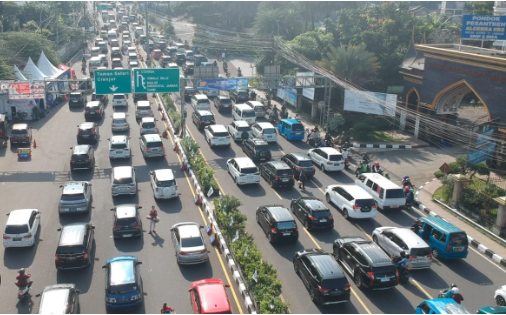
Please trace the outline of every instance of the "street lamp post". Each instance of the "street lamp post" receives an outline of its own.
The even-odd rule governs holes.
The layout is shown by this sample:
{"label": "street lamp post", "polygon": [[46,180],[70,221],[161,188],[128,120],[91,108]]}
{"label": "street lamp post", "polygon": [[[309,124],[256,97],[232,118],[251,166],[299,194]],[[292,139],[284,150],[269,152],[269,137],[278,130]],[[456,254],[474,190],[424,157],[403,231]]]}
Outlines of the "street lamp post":
{"label": "street lamp post", "polygon": [[277,28],[277,35],[279,38],[280,34],[279,29],[280,31],[278,20],[273,17],[269,15],[258,13],[256,14],[258,15],[265,16],[271,18],[276,22]]}

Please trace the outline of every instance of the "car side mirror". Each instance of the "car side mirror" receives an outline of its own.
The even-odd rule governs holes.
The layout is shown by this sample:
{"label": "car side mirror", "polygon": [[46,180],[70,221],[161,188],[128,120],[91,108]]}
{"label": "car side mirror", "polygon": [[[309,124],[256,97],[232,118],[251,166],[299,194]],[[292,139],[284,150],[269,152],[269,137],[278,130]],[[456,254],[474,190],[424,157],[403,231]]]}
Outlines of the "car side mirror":
{"label": "car side mirror", "polygon": [[87,185],[92,186],[92,184],[89,184]]}
{"label": "car side mirror", "polygon": [[58,228],[57,231],[62,231],[62,228]]}
{"label": "car side mirror", "polygon": [[92,225],[91,228],[92,229],[94,230],[95,228],[96,227]]}
{"label": "car side mirror", "polygon": [[112,208],[111,207],[110,211],[114,211],[116,209]]}
{"label": "car side mirror", "polygon": [[35,295],[37,296],[35,297],[39,297],[43,294],[40,293]]}
{"label": "car side mirror", "polygon": [[65,186],[61,185],[60,184],[59,188],[63,188]]}
{"label": "car side mirror", "polygon": [[198,228],[202,229],[206,227],[205,226],[202,225]]}
{"label": "car side mirror", "polygon": [[75,290],[76,293],[80,293],[82,291],[78,289]]}
{"label": "car side mirror", "polygon": [[71,151],[73,148],[74,147],[70,147]]}
{"label": "car side mirror", "polygon": [[230,288],[230,285],[229,284],[225,284],[224,287],[229,288]]}
{"label": "car side mirror", "polygon": [[149,171],[149,174],[152,175],[155,173],[153,171]]}
{"label": "car side mirror", "polygon": [[103,265],[102,268],[102,269],[106,269],[107,267],[107,265]]}
{"label": "car side mirror", "polygon": [[142,209],[144,207],[140,206],[137,206],[137,209]]}
{"label": "car side mirror", "polygon": [[139,261],[134,264],[136,265],[141,265],[143,263]]}

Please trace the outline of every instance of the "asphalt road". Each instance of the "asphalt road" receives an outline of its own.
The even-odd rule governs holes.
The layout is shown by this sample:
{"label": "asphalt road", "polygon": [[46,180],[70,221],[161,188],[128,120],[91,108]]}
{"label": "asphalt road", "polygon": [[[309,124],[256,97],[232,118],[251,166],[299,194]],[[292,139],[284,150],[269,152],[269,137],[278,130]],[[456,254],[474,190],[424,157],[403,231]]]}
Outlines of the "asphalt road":
{"label": "asphalt road", "polygon": [[[430,269],[411,272],[411,282],[386,291],[370,291],[358,289],[348,276],[353,288],[351,302],[345,305],[318,307],[311,302],[309,295],[302,282],[294,273],[291,260],[294,252],[304,248],[320,248],[331,252],[333,242],[337,237],[354,235],[369,238],[375,228],[382,226],[410,226],[414,220],[422,214],[413,211],[381,212],[372,220],[346,221],[335,207],[328,205],[334,215],[335,227],[332,231],[308,232],[299,225],[299,241],[295,244],[284,244],[270,245],[255,220],[255,212],[258,205],[279,204],[289,207],[291,199],[301,196],[314,196],[325,200],[324,191],[327,185],[339,183],[352,184],[355,179],[352,170],[326,174],[317,169],[316,175],[306,186],[306,192],[298,189],[273,189],[262,179],[260,185],[237,187],[226,170],[226,162],[228,158],[245,156],[238,144],[233,144],[231,148],[213,149],[205,142],[203,132],[198,130],[190,119],[192,107],[187,103],[188,116],[187,123],[192,137],[200,144],[202,153],[210,166],[216,170],[216,177],[224,193],[238,197],[242,201],[241,211],[248,216],[247,231],[252,233],[266,260],[273,263],[283,284],[283,297],[289,304],[291,313],[413,313],[417,305],[425,299],[437,297],[439,292],[454,283],[458,285],[465,299],[463,303],[472,313],[483,306],[495,304],[493,297],[494,291],[504,283],[505,271],[492,263],[472,249],[466,259],[453,261],[434,261]],[[461,149],[446,149],[425,148],[413,150],[371,153],[395,179],[400,179],[404,175],[409,174],[415,184],[420,185],[433,177],[432,173],[444,162],[452,162],[456,155],[464,153]],[[278,136],[278,143],[271,146],[274,161],[286,153],[297,152],[307,152],[309,146],[302,142],[290,142]],[[214,109],[217,124],[227,125],[233,120],[231,114],[221,113]],[[181,31],[183,39],[190,38],[187,34],[191,32],[190,25],[179,22],[176,34]],[[233,77],[237,70],[229,64]],[[177,104],[181,103],[178,95],[174,95]]]}
{"label": "asphalt road", "polygon": [[[38,147],[33,150],[32,161],[18,161],[14,150],[9,147],[1,150],[0,174],[2,205],[0,213],[4,217],[10,210],[25,208],[38,208],[41,212],[41,227],[36,245],[32,248],[8,249],[3,252],[3,264],[0,269],[4,281],[0,289],[0,313],[25,313],[38,312],[39,298],[35,297],[45,286],[60,283],[75,283],[80,292],[81,313],[105,313],[104,292],[104,271],[101,267],[111,257],[126,254],[136,255],[143,264],[140,269],[144,284],[145,300],[141,308],[124,311],[143,313],[157,313],[165,301],[179,313],[191,313],[188,289],[192,281],[208,278],[219,278],[229,283],[222,259],[205,236],[210,255],[210,263],[192,266],[177,266],[169,230],[172,225],[179,222],[192,221],[204,225],[204,218],[193,202],[193,193],[176,156],[172,150],[173,144],[171,140],[163,139],[167,155],[164,159],[144,160],[139,148],[139,127],[135,120],[133,100],[129,96],[128,121],[131,127],[129,134],[133,156],[130,161],[109,162],[107,138],[112,135],[111,124],[112,107],[110,103],[106,108],[104,120],[99,122],[101,139],[96,148],[96,168],[92,171],[69,172],[70,148],[76,144],[77,125],[84,121],[83,109],[69,109],[68,105],[61,105],[51,110],[49,116],[31,124]],[[93,263],[89,268],[67,272],[57,271],[54,265],[54,256],[59,236],[58,227],[73,222],[90,222],[95,225],[96,244],[92,255]],[[90,215],[80,216],[59,216],[57,210],[61,190],[58,186],[69,180],[87,180],[92,183],[93,209]],[[140,239],[114,241],[112,237],[112,206],[124,203],[135,203],[142,206],[141,215],[144,225],[145,235]],[[155,201],[149,182],[148,171],[162,168],[170,168],[176,173],[180,198],[168,201]],[[136,168],[139,192],[133,197],[112,197],[110,191],[110,179],[111,167],[133,164]],[[17,301],[15,282],[16,271],[22,267],[27,268],[34,281],[31,300],[22,304]],[[159,209],[160,222],[155,235],[148,235],[149,225],[145,218],[152,204]],[[235,313],[242,312],[234,297],[237,290],[234,286],[227,291]],[[157,121],[158,129],[165,130],[162,121]],[[76,73],[80,73],[80,63],[74,65]],[[159,120],[160,116],[153,104],[155,115]],[[124,57],[124,69],[128,68]]]}

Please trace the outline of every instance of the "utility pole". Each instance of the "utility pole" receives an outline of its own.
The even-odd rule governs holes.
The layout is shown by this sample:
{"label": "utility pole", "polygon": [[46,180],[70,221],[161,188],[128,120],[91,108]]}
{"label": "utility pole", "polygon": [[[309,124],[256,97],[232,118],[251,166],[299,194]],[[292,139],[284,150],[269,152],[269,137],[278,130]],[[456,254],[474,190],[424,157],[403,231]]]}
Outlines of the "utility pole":
{"label": "utility pole", "polygon": [[149,38],[149,33],[148,16],[148,8],[147,3],[146,1],[144,8],[145,6],[145,16],[146,32],[146,36],[147,40],[146,49],[147,56],[146,60],[149,65],[150,55]]}

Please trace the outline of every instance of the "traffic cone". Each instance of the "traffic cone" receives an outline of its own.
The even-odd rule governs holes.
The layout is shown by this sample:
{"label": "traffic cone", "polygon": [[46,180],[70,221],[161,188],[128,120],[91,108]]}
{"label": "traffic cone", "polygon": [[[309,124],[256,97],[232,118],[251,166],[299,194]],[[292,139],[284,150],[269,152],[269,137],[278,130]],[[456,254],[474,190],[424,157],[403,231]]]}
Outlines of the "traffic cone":
{"label": "traffic cone", "polygon": [[33,141],[33,148],[37,149],[35,148],[37,148],[37,144],[35,138]]}
{"label": "traffic cone", "polygon": [[182,170],[183,172],[187,170],[186,166],[183,160],[180,170],[181,168],[181,172]]}
{"label": "traffic cone", "polygon": [[194,204],[198,206],[202,205],[202,201],[199,193],[195,198],[194,201],[196,203]]}
{"label": "traffic cone", "polygon": [[177,143],[176,143],[173,148],[173,151],[177,154],[179,154],[179,149]]}
{"label": "traffic cone", "polygon": [[67,95],[65,93],[63,96],[63,101],[67,101],[68,99]]}

